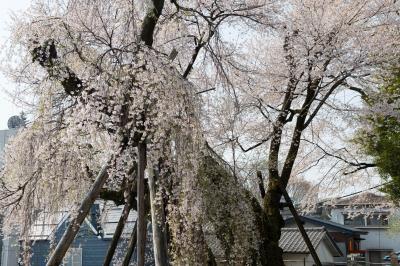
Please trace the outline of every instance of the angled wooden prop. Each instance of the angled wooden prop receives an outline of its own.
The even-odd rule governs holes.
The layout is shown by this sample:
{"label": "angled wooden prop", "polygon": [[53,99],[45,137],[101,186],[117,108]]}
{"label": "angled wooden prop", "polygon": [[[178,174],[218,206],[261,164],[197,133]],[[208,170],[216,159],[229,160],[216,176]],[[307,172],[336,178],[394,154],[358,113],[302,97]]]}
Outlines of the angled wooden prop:
{"label": "angled wooden prop", "polygon": [[292,214],[301,234],[313,258],[316,265],[317,266],[322,266],[322,265],[318,256],[312,244],[312,243],[305,230],[302,222],[295,208],[291,199],[283,185],[279,182],[279,186],[282,193]]}
{"label": "angled wooden prop", "polygon": [[103,167],[98,174],[95,181],[92,186],[90,190],[86,195],[79,208],[76,216],[71,219],[67,229],[58,243],[55,249],[46,265],[47,266],[57,266],[61,264],[64,257],[75,237],[79,231],[81,225],[88,214],[92,205],[97,198],[100,193],[100,191],[104,184],[108,176],[107,171],[109,164],[111,160],[110,159]]}

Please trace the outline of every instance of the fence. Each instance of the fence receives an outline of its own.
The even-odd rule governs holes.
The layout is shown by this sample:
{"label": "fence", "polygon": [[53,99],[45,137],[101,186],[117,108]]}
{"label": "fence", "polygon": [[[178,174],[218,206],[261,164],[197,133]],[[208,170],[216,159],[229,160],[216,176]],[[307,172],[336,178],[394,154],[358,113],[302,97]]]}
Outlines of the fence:
{"label": "fence", "polygon": [[[360,260],[359,261],[355,260],[352,261],[350,260],[346,262],[322,263],[322,265],[327,266],[345,266],[343,265],[350,266],[392,266],[390,262],[368,262]],[[284,260],[284,262],[285,266],[313,266],[314,264],[309,261],[308,261],[304,260]]]}

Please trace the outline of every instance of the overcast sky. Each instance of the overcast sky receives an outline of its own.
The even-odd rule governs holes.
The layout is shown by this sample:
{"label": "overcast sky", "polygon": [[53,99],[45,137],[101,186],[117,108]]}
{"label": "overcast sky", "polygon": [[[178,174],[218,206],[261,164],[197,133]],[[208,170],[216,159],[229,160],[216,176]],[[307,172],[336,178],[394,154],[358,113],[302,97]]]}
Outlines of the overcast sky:
{"label": "overcast sky", "polygon": [[[8,1],[2,0],[0,3],[0,43],[1,47],[7,39],[10,34],[9,27],[11,21],[10,16],[12,13],[16,13],[20,12],[28,7],[30,3],[30,0],[16,0]],[[5,90],[12,88],[15,85],[12,83],[2,75],[0,75],[0,129],[7,129],[7,121],[10,116],[20,113],[21,109],[13,104],[12,98],[8,96]]]}

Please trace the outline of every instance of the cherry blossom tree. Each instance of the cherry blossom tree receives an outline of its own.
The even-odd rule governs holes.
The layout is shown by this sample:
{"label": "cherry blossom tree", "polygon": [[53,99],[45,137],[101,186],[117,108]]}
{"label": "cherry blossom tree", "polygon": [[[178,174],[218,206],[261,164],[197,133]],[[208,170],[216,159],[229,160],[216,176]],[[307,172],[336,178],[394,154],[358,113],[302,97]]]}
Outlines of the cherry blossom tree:
{"label": "cherry blossom tree", "polygon": [[[281,13],[282,17],[276,31],[256,33],[250,38],[243,40],[242,46],[246,56],[229,57],[230,61],[221,63],[221,91],[222,97],[208,104],[209,117],[213,118],[210,128],[213,133],[213,146],[225,153],[231,158],[232,164],[238,163],[247,154],[247,158],[259,158],[260,148],[266,151],[267,170],[268,184],[263,206],[268,218],[272,238],[268,249],[270,258],[277,258],[272,265],[283,265],[278,244],[283,223],[279,208],[282,193],[281,188],[286,187],[292,176],[309,172],[315,166],[325,161],[328,169],[334,168],[333,180],[328,181],[343,186],[343,179],[337,178],[338,174],[356,174],[361,170],[375,165],[368,162],[360,161],[356,154],[347,148],[336,148],[346,140],[340,137],[353,134],[355,114],[361,105],[359,101],[349,101],[345,99],[358,97],[371,85],[382,67],[396,61],[398,34],[398,3],[391,1],[288,1],[286,9]],[[223,112],[231,114],[221,119]],[[209,73],[210,79],[215,73]],[[233,148],[236,152],[227,152]],[[346,123],[353,120],[353,125]],[[238,168],[245,170],[245,166]],[[344,176],[350,180],[349,175]],[[316,182],[322,182],[323,178]]]}
{"label": "cherry blossom tree", "polygon": [[[199,2],[185,7],[173,1],[163,15],[164,1],[153,1],[144,5],[126,1],[36,1],[28,12],[16,24],[15,42],[11,49],[25,52],[16,55],[19,59],[16,70],[18,78],[27,84],[25,89],[34,96],[32,124],[11,143],[2,180],[2,203],[6,214],[17,213],[23,222],[21,230],[25,238],[25,243],[29,243],[29,231],[38,211],[51,213],[63,208],[72,212],[70,225],[50,257],[47,265],[59,265],[91,205],[97,197],[126,205],[118,229],[120,233],[130,209],[136,209],[138,213],[137,231],[133,232],[132,239],[137,239],[138,265],[144,265],[144,240],[146,236],[146,205],[145,172],[152,173],[148,181],[157,178],[157,188],[154,182],[149,182],[150,188],[153,228],[158,223],[165,231],[167,222],[170,242],[169,254],[171,261],[177,264],[201,264],[214,258],[206,244],[203,214],[211,205],[199,195],[211,196],[207,186],[202,186],[199,168],[208,156],[200,124],[198,88],[186,80],[202,47],[206,46],[224,22],[232,24],[237,16],[238,23],[247,19],[253,23],[263,23],[265,3],[254,1],[240,1],[234,5]],[[250,213],[248,220],[232,221],[231,234],[236,233],[236,239],[224,243],[226,258],[243,261],[258,260],[258,235],[251,230],[254,218],[251,214],[253,205],[251,199],[238,184],[226,181],[228,192],[248,197],[247,204],[230,196],[231,204],[226,207],[228,216],[232,210]],[[184,40],[179,44],[185,46],[195,40],[194,52],[177,60],[176,67],[165,54],[168,44],[177,38]],[[226,236],[211,216],[207,224],[212,234],[218,230],[220,240]],[[185,36],[169,37],[173,33],[179,33],[179,27],[185,29]],[[106,259],[109,264],[115,249],[115,244]],[[128,251],[125,261],[129,262],[132,253]],[[183,73],[179,73],[181,64],[186,64]],[[113,242],[118,241],[120,234],[116,233]],[[166,216],[165,222],[156,213]],[[165,265],[165,259],[156,263]]]}

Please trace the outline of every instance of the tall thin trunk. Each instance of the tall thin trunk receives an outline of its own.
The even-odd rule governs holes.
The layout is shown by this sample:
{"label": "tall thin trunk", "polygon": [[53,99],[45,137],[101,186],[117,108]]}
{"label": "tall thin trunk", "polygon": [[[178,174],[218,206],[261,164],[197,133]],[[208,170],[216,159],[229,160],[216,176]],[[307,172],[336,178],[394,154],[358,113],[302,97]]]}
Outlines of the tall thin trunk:
{"label": "tall thin trunk", "polygon": [[103,166],[90,190],[85,197],[80,206],[75,217],[71,220],[69,225],[62,237],[58,243],[56,249],[55,249],[46,265],[47,266],[56,266],[60,265],[65,255],[78,232],[82,223],[88,214],[92,205],[98,196],[108,176],[107,171],[109,165],[108,161],[105,166]]}
{"label": "tall thin trunk", "polygon": [[[145,214],[144,184],[144,174],[146,166],[146,140],[142,140],[138,145],[138,159],[137,202],[137,206],[138,218],[136,223],[137,225],[137,266],[144,266],[145,258],[146,227]],[[146,45],[151,47],[153,43],[153,36],[156,25],[161,14],[164,6],[164,0],[149,0],[149,6],[145,16],[143,20],[142,26],[140,34],[140,40],[146,44]],[[143,120],[145,120],[145,116],[143,113]]]}

